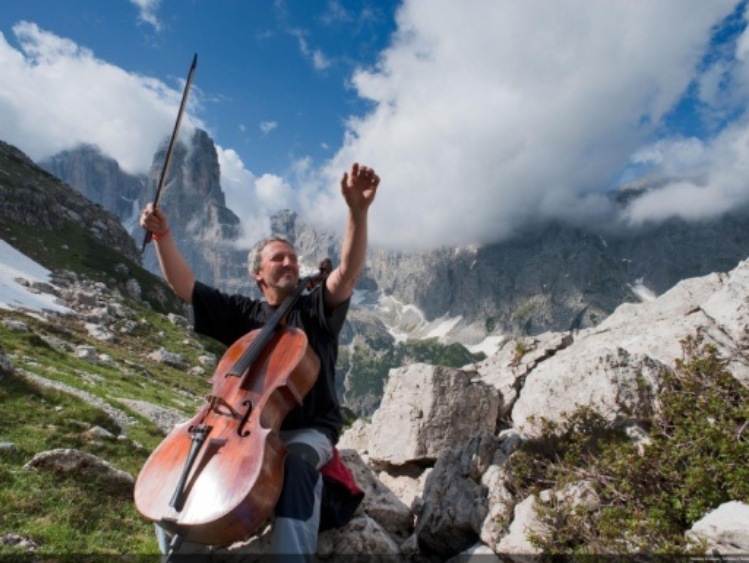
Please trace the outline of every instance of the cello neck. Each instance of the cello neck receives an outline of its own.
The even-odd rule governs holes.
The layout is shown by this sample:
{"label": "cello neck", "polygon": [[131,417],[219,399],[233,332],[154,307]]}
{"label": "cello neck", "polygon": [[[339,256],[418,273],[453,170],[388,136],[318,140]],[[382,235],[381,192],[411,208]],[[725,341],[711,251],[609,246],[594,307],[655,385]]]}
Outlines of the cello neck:
{"label": "cello neck", "polygon": [[260,333],[232,367],[226,375],[241,377],[250,367],[259,356],[267,345],[271,340],[276,329],[282,322],[295,303],[296,303],[304,291],[314,280],[315,276],[308,276],[299,281],[292,293],[282,303],[263,327]]}

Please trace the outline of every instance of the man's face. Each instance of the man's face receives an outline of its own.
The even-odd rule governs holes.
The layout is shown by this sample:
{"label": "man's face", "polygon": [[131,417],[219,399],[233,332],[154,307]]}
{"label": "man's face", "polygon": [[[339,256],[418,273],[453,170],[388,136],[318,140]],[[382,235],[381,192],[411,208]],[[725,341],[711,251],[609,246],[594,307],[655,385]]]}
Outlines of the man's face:
{"label": "man's face", "polygon": [[253,275],[265,294],[266,288],[284,293],[288,292],[295,287],[299,279],[299,270],[297,256],[293,248],[289,245],[280,241],[272,241],[264,247],[261,253],[261,262],[259,271]]}

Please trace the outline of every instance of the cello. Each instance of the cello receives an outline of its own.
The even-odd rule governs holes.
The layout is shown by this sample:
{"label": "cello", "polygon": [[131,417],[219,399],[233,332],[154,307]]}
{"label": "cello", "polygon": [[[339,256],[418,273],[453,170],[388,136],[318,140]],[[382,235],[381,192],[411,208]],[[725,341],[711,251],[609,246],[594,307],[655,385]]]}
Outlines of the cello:
{"label": "cello", "polygon": [[304,397],[314,384],[320,367],[320,360],[309,345],[303,330],[285,326],[283,320],[304,291],[323,281],[331,269],[330,259],[321,263],[319,275],[303,278],[262,328],[249,332],[229,347],[221,358],[211,379],[212,392],[192,419],[176,426],[147,459],[136,480],[134,498],[136,507],[145,518],[158,524],[173,535],[170,553],[177,550],[182,541],[220,545],[241,539],[259,528],[270,516],[281,492],[286,449],[279,436],[281,423],[288,412],[302,403]]}

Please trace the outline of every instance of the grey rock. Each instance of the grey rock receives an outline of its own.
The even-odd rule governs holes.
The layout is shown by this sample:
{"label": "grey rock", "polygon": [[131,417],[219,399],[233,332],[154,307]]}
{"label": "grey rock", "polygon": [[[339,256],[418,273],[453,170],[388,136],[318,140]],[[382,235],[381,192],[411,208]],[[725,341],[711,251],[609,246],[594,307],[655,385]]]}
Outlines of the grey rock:
{"label": "grey rock", "polygon": [[375,462],[397,465],[413,462],[434,461],[445,448],[463,443],[476,433],[483,430],[493,433],[496,425],[500,400],[493,388],[478,380],[475,372],[430,366],[425,364],[415,364],[391,371],[381,405],[372,418],[372,428],[369,433],[368,448],[370,459]]}
{"label": "grey rock", "polygon": [[749,552],[749,504],[737,501],[732,501],[723,504],[707,514],[693,525],[691,529],[687,532],[686,537],[694,542],[704,541],[708,548],[708,555],[730,558],[734,556],[746,556]]}
{"label": "grey rock", "polygon": [[475,544],[479,537],[483,522],[488,512],[488,504],[485,487],[481,484],[481,477],[490,465],[498,446],[498,441],[491,434],[477,433],[462,447],[454,447],[443,452],[426,481],[424,492],[423,507],[417,519],[415,532],[420,548],[424,551],[442,556],[453,556]]}
{"label": "grey rock", "polygon": [[101,480],[104,485],[120,491],[131,491],[135,481],[133,476],[126,472],[117,469],[107,462],[91,454],[74,449],[56,449],[36,454],[28,463],[24,465],[24,469],[33,469],[65,474],[71,474],[82,480],[93,479]]}
{"label": "grey rock", "polygon": [[170,352],[162,347],[148,354],[148,358],[154,361],[167,364],[176,367],[184,367],[182,354]]}

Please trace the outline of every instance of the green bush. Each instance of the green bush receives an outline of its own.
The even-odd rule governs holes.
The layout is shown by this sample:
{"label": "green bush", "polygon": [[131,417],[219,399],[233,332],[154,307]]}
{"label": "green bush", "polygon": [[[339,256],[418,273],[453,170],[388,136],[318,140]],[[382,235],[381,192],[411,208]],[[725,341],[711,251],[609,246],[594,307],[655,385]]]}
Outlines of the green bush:
{"label": "green bush", "polygon": [[542,439],[524,444],[510,461],[511,485],[520,497],[537,492],[541,488],[558,490],[571,483],[585,480],[592,483],[600,499],[600,507],[590,511],[560,503],[538,504],[538,513],[549,527],[549,532],[533,539],[548,554],[575,553],[613,554],[629,553],[698,554],[701,548],[687,543],[683,534],[707,512],[730,500],[749,502],[749,391],[731,375],[714,347],[704,344],[699,336],[683,340],[684,359],[676,361],[674,370],[662,373],[662,386],[658,393],[656,413],[646,425],[651,443],[638,446],[628,438],[622,429],[614,428],[588,407],[579,408],[561,424],[545,423]]}
{"label": "green bush", "polygon": [[441,344],[436,337],[422,340],[410,340],[399,346],[400,362],[406,360],[410,363],[420,362],[440,366],[459,368],[473,362],[480,361],[486,358],[484,353],[473,354],[460,343]]}

